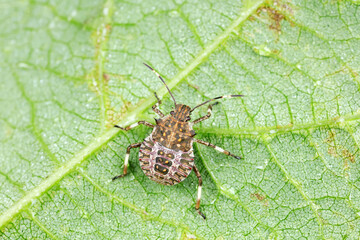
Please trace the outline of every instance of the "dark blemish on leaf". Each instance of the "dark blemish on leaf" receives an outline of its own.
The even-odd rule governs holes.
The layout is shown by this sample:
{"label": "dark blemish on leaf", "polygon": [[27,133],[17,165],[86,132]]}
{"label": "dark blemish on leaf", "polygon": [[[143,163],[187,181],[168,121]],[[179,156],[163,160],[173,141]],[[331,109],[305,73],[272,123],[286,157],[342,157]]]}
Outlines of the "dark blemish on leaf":
{"label": "dark blemish on leaf", "polygon": [[340,157],[344,158],[344,166],[346,170],[348,167],[348,161],[352,162],[350,163],[355,163],[355,155],[353,154],[345,147],[344,146],[335,144],[335,140],[336,134],[334,130],[329,130],[328,133],[328,137],[323,141],[329,145],[328,148],[328,154],[335,157]]}
{"label": "dark blemish on leaf", "polygon": [[324,141],[324,142],[329,143],[333,143],[335,141],[335,137],[336,135],[334,130],[330,130],[329,132],[328,130],[328,136]]}
{"label": "dark blemish on leaf", "polygon": [[256,199],[262,203],[265,207],[268,207],[269,205],[269,203],[267,199],[266,200],[266,196],[264,196],[259,193],[253,193],[255,194],[251,194],[250,196],[252,199]]}
{"label": "dark blemish on leaf", "polygon": [[328,137],[324,139],[324,142],[328,144],[329,145],[328,148],[328,154],[335,157],[338,157],[337,148],[337,146],[335,144],[335,138],[336,134],[334,130],[329,130],[328,133]]}
{"label": "dark blemish on leaf", "polygon": [[255,193],[250,195],[252,196],[250,197],[254,197],[260,201],[264,200],[265,198],[265,196],[262,196],[262,195],[258,193]]}
{"label": "dark blemish on leaf", "polygon": [[259,15],[261,12],[265,12],[269,16],[271,20],[271,25],[270,23],[269,29],[274,30],[278,33],[282,32],[281,31],[281,22],[284,18],[285,20],[285,16],[275,9],[268,6],[266,6],[258,9],[257,12]]}
{"label": "dark blemish on leaf", "polygon": [[351,153],[348,149],[344,149],[341,151],[341,155],[347,159],[351,161],[349,162],[355,163],[355,156],[352,154]]}
{"label": "dark blemish on leaf", "polygon": [[105,73],[103,73],[103,76],[104,82],[108,82],[110,79],[110,78],[109,74]]}
{"label": "dark blemish on leaf", "polygon": [[285,19],[289,22],[291,26],[295,26],[295,25],[288,16],[292,16],[293,14],[293,7],[290,6],[290,3],[284,3],[280,0],[274,0],[272,4],[272,6],[264,6],[257,9],[257,16],[259,16],[263,12],[267,14],[270,19],[270,22],[269,29],[273,30],[278,34],[282,33],[281,32],[281,21]]}

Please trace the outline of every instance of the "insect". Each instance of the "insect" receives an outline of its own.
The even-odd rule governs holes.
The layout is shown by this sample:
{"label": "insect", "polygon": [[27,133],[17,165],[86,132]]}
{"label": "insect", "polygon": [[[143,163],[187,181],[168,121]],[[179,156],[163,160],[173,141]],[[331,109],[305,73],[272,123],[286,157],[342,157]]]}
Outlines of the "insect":
{"label": "insect", "polygon": [[193,169],[198,179],[198,191],[195,209],[206,220],[205,216],[200,210],[200,205],[202,186],[202,179],[199,171],[194,163],[193,142],[196,142],[211,147],[220,152],[238,159],[242,158],[233,154],[228,151],[210,143],[194,138],[196,134],[192,127],[194,125],[209,118],[212,112],[212,108],[217,102],[208,106],[207,114],[191,122],[190,116],[195,109],[212,101],[219,99],[226,98],[241,97],[244,95],[229,95],[217,97],[206,101],[192,108],[183,104],[177,104],[173,95],[162,77],[151,67],[144,63],[144,65],[154,72],[166,87],[172,98],[176,108],[166,116],[160,111],[159,106],[162,102],[154,92],[157,102],[152,108],[154,112],[160,116],[159,120],[155,118],[156,126],[146,121],[140,121],[126,127],[114,126],[126,131],[134,128],[142,124],[147,126],[153,128],[153,132],[140,143],[135,143],[128,146],[125,157],[125,161],[123,170],[123,174],[113,177],[112,180],[123,177],[127,174],[130,150],[134,148],[140,148],[139,153],[139,160],[141,168],[146,176],[150,179],[160,184],[167,185],[175,185],[186,179]]}

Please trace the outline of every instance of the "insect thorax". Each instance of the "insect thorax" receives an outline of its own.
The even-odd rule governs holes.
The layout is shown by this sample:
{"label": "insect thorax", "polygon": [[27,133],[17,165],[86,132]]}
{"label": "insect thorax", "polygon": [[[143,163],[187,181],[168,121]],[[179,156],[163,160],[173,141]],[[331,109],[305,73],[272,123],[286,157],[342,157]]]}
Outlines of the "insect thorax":
{"label": "insect thorax", "polygon": [[175,150],[179,150],[185,152],[189,151],[192,147],[192,140],[195,133],[192,128],[191,123],[178,121],[171,116],[167,116],[163,118],[158,120],[157,119],[157,124],[154,129],[152,133],[153,140],[168,148]]}

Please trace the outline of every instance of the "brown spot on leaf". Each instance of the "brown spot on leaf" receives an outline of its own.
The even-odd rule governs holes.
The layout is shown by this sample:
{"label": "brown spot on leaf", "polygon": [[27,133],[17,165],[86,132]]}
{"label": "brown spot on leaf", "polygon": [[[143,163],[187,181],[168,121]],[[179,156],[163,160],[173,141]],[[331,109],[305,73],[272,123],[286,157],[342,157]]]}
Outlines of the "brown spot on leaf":
{"label": "brown spot on leaf", "polygon": [[[274,30],[278,35],[281,31],[281,21],[285,19],[289,22],[291,26],[295,25],[288,16],[292,16],[293,14],[293,7],[290,6],[290,3],[285,3],[284,4],[282,0],[274,0],[272,6],[263,6],[257,9],[257,16],[258,16],[262,13],[266,13],[269,18],[270,22],[269,29]],[[251,20],[249,21],[254,21],[254,17],[249,19]]]}
{"label": "brown spot on leaf", "polygon": [[249,196],[253,199],[256,199],[262,203],[265,207],[268,207],[269,205],[269,203],[267,199],[266,200],[266,196],[264,196],[259,193],[254,193]]}
{"label": "brown spot on leaf", "polygon": [[275,9],[268,6],[264,6],[266,7],[262,7],[261,11],[264,12],[266,12],[269,17],[270,17],[271,21],[271,23],[269,27],[272,30],[274,30],[279,33],[281,32],[281,21],[286,17],[280,13],[280,12]]}
{"label": "brown spot on leaf", "polygon": [[355,156],[352,154],[351,153],[348,149],[343,149],[341,153],[342,156],[349,160],[350,160],[350,162],[354,163],[355,161]]}
{"label": "brown spot on leaf", "polygon": [[103,78],[105,83],[107,83],[110,79],[110,75],[106,73],[103,73]]}
{"label": "brown spot on leaf", "polygon": [[264,200],[265,198],[265,196],[262,196],[262,195],[258,193],[255,193],[250,195],[252,196],[250,197],[254,197],[260,201]]}
{"label": "brown spot on leaf", "polygon": [[324,139],[324,141],[328,146],[328,154],[334,157],[339,158],[339,157],[343,159],[344,163],[345,177],[349,177],[348,176],[347,170],[350,168],[349,161],[352,163],[355,163],[355,154],[351,153],[345,146],[338,144],[335,142],[336,132],[333,130],[329,130],[328,133],[328,137]]}
{"label": "brown spot on leaf", "polygon": [[335,131],[331,130],[328,131],[328,136],[324,141],[324,142],[329,143],[333,143],[335,141],[335,137],[336,135]]}

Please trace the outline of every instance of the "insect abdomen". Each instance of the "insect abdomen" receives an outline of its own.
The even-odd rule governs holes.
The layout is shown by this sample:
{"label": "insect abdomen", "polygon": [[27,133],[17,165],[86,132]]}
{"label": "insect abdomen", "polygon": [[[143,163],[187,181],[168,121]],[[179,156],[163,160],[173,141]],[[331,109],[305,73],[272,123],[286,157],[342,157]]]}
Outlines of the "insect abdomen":
{"label": "insect abdomen", "polygon": [[177,151],[167,148],[163,146],[159,143],[152,140],[152,135],[148,136],[140,146],[139,159],[140,165],[143,171],[148,178],[161,184],[166,185],[174,185],[184,180],[190,173],[194,165],[193,155],[193,151],[192,147],[188,152]]}

